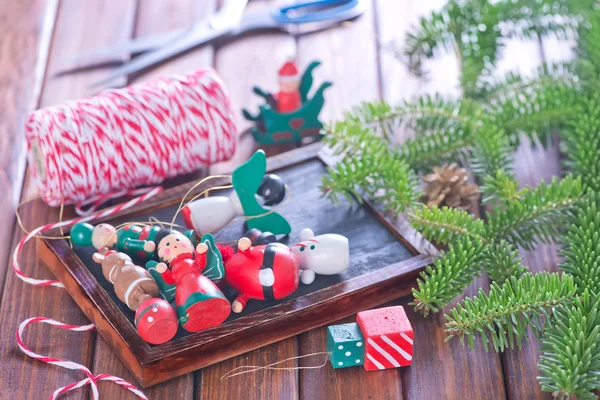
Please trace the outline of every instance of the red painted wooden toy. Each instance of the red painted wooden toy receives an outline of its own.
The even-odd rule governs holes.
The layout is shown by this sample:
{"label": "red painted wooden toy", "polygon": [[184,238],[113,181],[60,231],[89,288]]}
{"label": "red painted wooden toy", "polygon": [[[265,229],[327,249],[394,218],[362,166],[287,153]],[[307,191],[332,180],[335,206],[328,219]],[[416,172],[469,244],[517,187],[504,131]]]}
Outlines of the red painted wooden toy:
{"label": "red painted wooden toy", "polygon": [[239,313],[243,310],[250,299],[268,300],[273,299],[280,300],[291,294],[297,289],[299,281],[299,266],[298,259],[287,246],[279,243],[257,246],[251,246],[251,240],[243,236],[238,242],[238,252],[225,262],[225,280],[227,284],[236,289],[239,293],[232,305],[233,312]]}
{"label": "red painted wooden toy", "polygon": [[220,325],[230,315],[230,304],[218,287],[208,278],[202,274],[206,261],[207,244],[199,243],[194,254],[194,248],[190,240],[179,232],[175,231],[161,239],[157,247],[157,253],[162,262],[156,266],[156,270],[165,276],[167,283],[171,278],[176,285],[175,294],[175,300],[181,326],[188,331],[196,332]]}
{"label": "red painted wooden toy", "polygon": [[[113,284],[116,295],[122,301],[132,310],[136,312],[136,326],[139,334],[142,339],[152,344],[161,344],[167,342],[175,336],[178,328],[178,322],[176,313],[166,300],[160,299],[158,286],[148,271],[140,266],[134,265],[130,257],[124,253],[112,251],[105,248],[101,253],[95,253],[93,257],[94,261],[101,264],[104,277]],[[146,309],[149,304],[153,304],[150,315],[145,316],[143,322],[139,323],[137,315],[146,314]]]}
{"label": "red painted wooden toy", "polygon": [[389,307],[364,311],[357,314],[357,322],[364,337],[365,343],[365,349],[364,368],[368,371],[387,369],[410,365],[412,363],[413,345],[413,329],[402,306]]}

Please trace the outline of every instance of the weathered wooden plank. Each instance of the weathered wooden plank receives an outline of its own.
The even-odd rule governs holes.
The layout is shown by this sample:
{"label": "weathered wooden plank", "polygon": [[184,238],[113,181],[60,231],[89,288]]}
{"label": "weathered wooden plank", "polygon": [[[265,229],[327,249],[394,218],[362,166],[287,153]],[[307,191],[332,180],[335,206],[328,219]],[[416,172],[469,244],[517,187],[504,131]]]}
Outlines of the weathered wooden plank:
{"label": "weathered wooden plank", "polygon": [[[253,85],[268,91],[276,91],[278,86],[277,81],[277,69],[289,57],[294,55],[296,50],[296,42],[291,36],[283,34],[263,33],[248,36],[227,44],[216,50],[215,68],[226,84],[238,117],[237,121],[240,134],[240,142],[235,155],[230,161],[217,164],[210,168],[210,173],[215,174],[231,170],[246,160],[258,147],[251,135],[242,133],[252,125],[242,117],[241,108],[247,108],[254,113],[263,100],[252,92]],[[298,355],[298,347],[296,338],[291,338],[203,369],[201,379],[197,379],[196,397],[204,399],[220,398],[237,399],[259,399],[263,398],[296,399],[298,395],[298,380],[296,371],[261,371],[221,381],[223,375],[234,368],[245,365],[253,365],[262,366]],[[266,10],[277,4],[283,4],[280,0],[269,1],[259,0],[248,3],[246,11]],[[286,147],[277,146],[265,149],[269,155],[284,151]],[[298,365],[293,360],[287,365]]]}
{"label": "weathered wooden plank", "polygon": [[[376,10],[373,2],[367,2],[367,11],[355,21],[349,22],[332,29],[298,38],[298,61],[301,69],[314,60],[322,61],[322,65],[314,71],[315,86],[326,80],[332,80],[334,85],[325,92],[325,106],[321,115],[321,121],[329,122],[341,117],[346,109],[363,101],[380,99],[377,48]],[[363,368],[334,369],[329,362],[325,367],[318,369],[303,369],[299,370],[300,384],[300,399],[390,398],[403,399],[401,376],[399,370],[392,370],[373,373],[366,373]],[[299,336],[300,351],[302,355],[326,351],[326,326],[303,334]],[[321,364],[324,355],[299,360],[299,365],[304,368]],[[354,316],[338,323],[356,321]]]}
{"label": "weathered wooden plank", "polygon": [[[134,37],[142,37],[188,26],[210,15],[215,11],[217,4],[216,0],[199,2],[192,0],[183,0],[175,3],[155,0],[139,2],[137,9]],[[150,69],[129,79],[129,83],[136,83],[148,81],[166,75],[185,73],[201,67],[213,67],[214,52],[212,46],[205,46],[191,51]],[[134,378],[104,339],[100,338],[96,340],[92,372],[97,373],[107,372],[135,383]],[[159,399],[173,397],[179,399],[192,399],[194,395],[194,374],[192,373],[146,389],[143,392],[151,399]],[[115,385],[105,385],[102,394],[110,399],[135,398],[133,394]]]}
{"label": "weathered wooden plank", "polygon": [[[7,275],[3,302],[0,309],[1,331],[10,333],[0,338],[0,353],[6,373],[1,375],[2,394],[8,398],[45,398],[59,387],[83,378],[82,374],[34,361],[18,351],[14,342],[14,333],[22,320],[34,316],[46,316],[71,324],[83,325],[89,322],[64,290],[50,287],[44,288],[33,287],[20,281],[13,273]],[[82,75],[51,77],[62,65],[64,58],[93,47],[107,45],[131,36],[135,6],[134,0],[86,4],[77,1],[65,0],[60,5],[48,67],[48,78],[44,84],[41,99],[41,107],[90,94],[87,84],[89,79],[98,78],[107,71],[101,70]],[[91,365],[96,333],[80,333],[68,332],[36,324],[28,329],[26,341],[36,351],[59,358],[75,361],[87,366]],[[58,221],[58,210],[45,206],[39,200],[24,206],[21,213],[25,226],[31,229],[41,224]],[[37,257],[35,248],[30,245],[25,248],[20,260],[22,267],[26,274],[40,278],[54,278],[45,267],[43,261]],[[23,191],[23,198],[35,197],[36,192],[33,180],[29,176]],[[89,387],[73,393],[72,398],[85,398]],[[17,227],[11,246],[12,249],[23,235]],[[71,217],[73,213],[66,213],[65,218]]]}
{"label": "weathered wooden plank", "polygon": [[[0,215],[0,285],[0,293],[2,293],[8,263],[5,263],[9,256],[15,219],[14,212],[21,196],[21,192],[26,161],[26,147],[23,140],[25,116],[37,106],[46,70],[46,66],[58,7],[58,1],[25,1],[27,2],[10,3],[3,9],[0,19],[0,95],[0,187],[4,188],[0,194],[0,207],[3,211]],[[31,15],[40,15],[44,18],[32,18]]]}
{"label": "weathered wooden plank", "polygon": [[[267,370],[256,371],[221,380],[223,376],[237,367],[246,366],[254,366],[261,367],[296,356],[298,352],[298,342],[296,336],[230,359],[203,369],[202,379],[197,381],[196,394],[199,399],[209,399],[255,400],[264,399],[298,399],[298,372],[294,370],[281,370],[277,371]],[[276,366],[295,368],[298,364],[296,359]]]}
{"label": "weathered wooden plank", "polygon": [[[276,92],[278,87],[277,78],[277,72],[279,68],[288,57],[293,57],[296,52],[296,42],[290,35],[266,32],[241,38],[217,49],[215,61],[215,68],[225,83],[232,100],[232,105],[237,115],[237,124],[240,135],[240,141],[237,151],[231,160],[214,165],[210,170],[210,174],[216,174],[226,171],[230,171],[249,157],[258,147],[251,135],[242,133],[253,125],[244,119],[241,110],[246,108],[253,113],[257,112],[258,107],[264,100],[252,92],[253,86],[258,86],[269,92]],[[282,0],[256,0],[248,4],[246,11],[269,10],[273,5],[282,4]],[[268,154],[274,154],[267,148]]]}
{"label": "weathered wooden plank", "polygon": [[[539,374],[537,366],[539,343],[531,334],[530,339],[525,341],[520,349],[510,350],[503,354],[503,359],[508,399],[552,399],[551,393],[543,392],[536,378]],[[560,176],[559,152],[557,141],[545,148],[539,143],[533,143],[525,137],[522,137],[520,146],[515,155],[515,168],[516,176],[522,186],[535,186],[542,180],[548,181],[554,176]],[[523,256],[523,263],[528,266],[530,271],[534,272],[545,271],[558,271],[559,258],[557,254],[558,246],[541,244],[532,252],[521,252]]]}
{"label": "weathered wooden plank", "polygon": [[[410,399],[455,398],[484,398],[488,399],[505,397],[502,381],[502,366],[498,355],[485,353],[482,347],[478,345],[474,350],[469,350],[456,340],[445,343],[445,320],[442,312],[433,314],[426,318],[414,312],[408,304],[413,299],[409,297],[399,301],[406,309],[415,331],[414,358],[412,367],[401,369],[405,396]],[[381,82],[385,100],[394,103],[428,93],[441,93],[446,96],[459,96],[457,63],[454,55],[448,55],[425,64],[428,79],[424,81],[416,79],[407,69],[402,59],[398,60],[386,50],[381,51]],[[441,7],[446,1],[440,1],[435,3],[414,1],[396,3],[379,1],[378,6],[380,44],[394,42],[397,48],[402,48],[405,42],[406,34],[416,26],[420,17],[428,14],[431,10]],[[466,291],[467,296],[475,294],[478,288],[488,284],[488,277],[479,277]],[[413,133],[398,131],[397,136],[400,141]],[[463,297],[463,295],[445,309],[448,309]],[[402,24],[400,29],[397,18],[401,18]],[[478,206],[473,212],[478,213]]]}

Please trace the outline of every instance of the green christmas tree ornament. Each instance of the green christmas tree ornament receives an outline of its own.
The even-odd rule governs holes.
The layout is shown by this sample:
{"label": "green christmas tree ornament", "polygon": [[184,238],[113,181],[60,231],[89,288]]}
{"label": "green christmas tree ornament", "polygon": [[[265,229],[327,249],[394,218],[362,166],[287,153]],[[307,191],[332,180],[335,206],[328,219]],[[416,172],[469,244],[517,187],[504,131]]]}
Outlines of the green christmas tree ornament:
{"label": "green christmas tree ornament", "polygon": [[269,210],[259,203],[259,198],[266,206],[274,206],[281,203],[284,199],[286,194],[286,187],[282,180],[277,175],[271,174],[265,175],[266,169],[266,156],[263,150],[259,150],[248,160],[233,171],[232,178],[233,192],[227,196],[214,196],[198,199],[186,205],[181,211],[185,223],[187,227],[194,230],[198,236],[215,232],[225,227],[236,217],[245,217],[248,229],[256,228],[264,232],[270,232],[276,235],[288,235],[291,231],[291,227],[285,218],[273,210]]}
{"label": "green christmas tree ornament", "polygon": [[243,114],[246,119],[255,122],[255,127],[250,131],[257,142],[264,145],[280,143],[299,143],[304,137],[314,137],[319,139],[323,136],[321,131],[323,126],[318,117],[324,104],[324,91],[333,84],[327,80],[314,92],[312,99],[308,97],[313,82],[312,71],[321,63],[315,60],[311,63],[300,77],[295,62],[290,60],[283,65],[279,71],[280,91],[276,94],[267,93],[255,86],[253,92],[264,98],[266,103],[260,106],[259,112],[255,117],[244,108]]}

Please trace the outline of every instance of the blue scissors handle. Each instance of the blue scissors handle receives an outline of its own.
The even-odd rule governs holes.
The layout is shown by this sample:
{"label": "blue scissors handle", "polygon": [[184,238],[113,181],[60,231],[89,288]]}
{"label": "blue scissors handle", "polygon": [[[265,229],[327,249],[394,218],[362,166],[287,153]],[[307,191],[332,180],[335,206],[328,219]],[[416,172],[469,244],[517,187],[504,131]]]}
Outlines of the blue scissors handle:
{"label": "blue scissors handle", "polygon": [[358,0],[317,0],[274,9],[271,16],[280,24],[298,24],[321,21],[336,19],[342,16],[347,12],[358,6]]}

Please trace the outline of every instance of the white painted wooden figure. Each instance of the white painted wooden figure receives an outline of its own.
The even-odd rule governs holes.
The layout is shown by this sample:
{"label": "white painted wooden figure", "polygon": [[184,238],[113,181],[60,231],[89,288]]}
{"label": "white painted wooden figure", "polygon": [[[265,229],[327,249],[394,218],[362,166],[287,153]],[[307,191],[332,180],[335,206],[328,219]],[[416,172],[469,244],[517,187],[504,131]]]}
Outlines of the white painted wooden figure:
{"label": "white painted wooden figure", "polygon": [[337,234],[326,234],[315,236],[313,231],[308,228],[304,228],[300,233],[301,242],[293,246],[292,250],[299,260],[301,271],[300,280],[305,284],[311,284],[315,279],[315,274],[326,275],[331,275],[338,274],[346,270],[350,266],[349,247],[349,243],[347,237]]}

